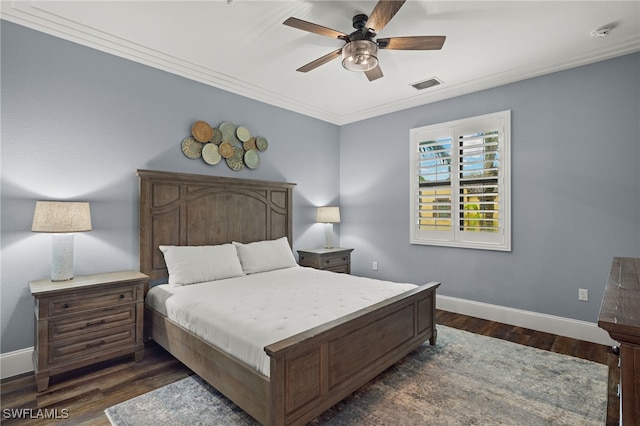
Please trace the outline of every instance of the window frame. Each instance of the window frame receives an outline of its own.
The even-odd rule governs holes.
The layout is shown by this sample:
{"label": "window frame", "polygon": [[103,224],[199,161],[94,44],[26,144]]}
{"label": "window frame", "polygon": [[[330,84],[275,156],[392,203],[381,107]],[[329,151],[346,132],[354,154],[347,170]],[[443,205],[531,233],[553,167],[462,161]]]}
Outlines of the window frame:
{"label": "window frame", "polygon": [[[416,128],[410,130],[410,244],[442,246],[502,251],[511,251],[511,110],[497,112]],[[484,142],[489,132],[498,130],[497,158],[499,162],[498,175],[494,178],[477,178],[472,180],[489,182],[490,180],[497,181],[498,208],[496,213],[498,225],[497,232],[471,231],[463,229],[461,222],[465,216],[463,207],[467,201],[462,200],[461,188],[465,186],[461,177],[460,160],[468,154],[460,148],[464,136],[480,134]],[[450,140],[449,180],[444,180],[442,185],[433,182],[422,187],[431,187],[446,190],[448,181],[451,203],[450,230],[427,230],[419,228],[420,214],[420,200],[428,197],[420,194],[420,170],[435,166],[420,167],[419,147],[427,142],[435,143],[442,140]],[[431,196],[438,203],[438,194]]]}

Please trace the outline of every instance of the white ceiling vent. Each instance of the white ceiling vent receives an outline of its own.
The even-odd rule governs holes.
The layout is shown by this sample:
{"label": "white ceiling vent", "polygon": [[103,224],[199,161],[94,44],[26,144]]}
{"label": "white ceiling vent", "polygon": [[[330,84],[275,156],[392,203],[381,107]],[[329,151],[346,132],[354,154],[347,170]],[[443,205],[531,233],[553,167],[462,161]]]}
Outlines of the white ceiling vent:
{"label": "white ceiling vent", "polygon": [[443,82],[439,79],[435,77],[417,83],[411,84],[411,86],[418,90],[421,90],[429,88],[443,84]]}

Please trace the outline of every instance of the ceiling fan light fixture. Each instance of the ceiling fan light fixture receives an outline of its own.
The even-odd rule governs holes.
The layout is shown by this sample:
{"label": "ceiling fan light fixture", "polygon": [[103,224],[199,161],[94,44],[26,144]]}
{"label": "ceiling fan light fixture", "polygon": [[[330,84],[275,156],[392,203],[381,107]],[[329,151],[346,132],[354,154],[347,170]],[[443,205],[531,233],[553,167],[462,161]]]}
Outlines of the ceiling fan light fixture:
{"label": "ceiling fan light fixture", "polygon": [[352,71],[368,71],[374,68],[378,65],[377,53],[378,47],[372,40],[356,40],[348,43],[342,48],[342,64],[345,69]]}

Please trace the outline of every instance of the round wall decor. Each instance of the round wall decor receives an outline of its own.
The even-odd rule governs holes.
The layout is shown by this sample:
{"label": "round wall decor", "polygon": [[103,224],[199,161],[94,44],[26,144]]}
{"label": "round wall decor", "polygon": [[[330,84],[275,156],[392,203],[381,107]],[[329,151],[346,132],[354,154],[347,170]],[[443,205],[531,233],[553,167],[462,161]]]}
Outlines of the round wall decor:
{"label": "round wall decor", "polygon": [[214,165],[221,161],[221,156],[218,149],[218,146],[213,143],[208,143],[203,146],[202,152],[202,158],[207,164]]}
{"label": "round wall decor", "polygon": [[182,151],[187,158],[195,159],[201,157],[203,145],[195,140],[194,138],[190,136],[183,139],[181,146]]}
{"label": "round wall decor", "polygon": [[235,171],[242,170],[245,166],[249,169],[256,169],[260,162],[260,154],[268,149],[267,139],[262,136],[253,136],[250,130],[244,126],[238,126],[231,122],[226,121],[221,123],[218,127],[213,127],[205,121],[200,120],[193,123],[191,130],[191,135],[183,139],[181,143],[181,149],[185,156],[191,159],[196,159],[202,157],[205,162],[210,165],[216,165],[224,158],[228,166]]}

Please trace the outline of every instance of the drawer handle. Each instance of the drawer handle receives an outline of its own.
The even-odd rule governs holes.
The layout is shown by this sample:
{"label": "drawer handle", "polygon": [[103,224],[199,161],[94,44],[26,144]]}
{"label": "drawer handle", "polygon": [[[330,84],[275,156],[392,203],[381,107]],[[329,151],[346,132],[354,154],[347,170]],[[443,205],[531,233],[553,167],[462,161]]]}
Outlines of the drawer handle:
{"label": "drawer handle", "polygon": [[87,344],[86,347],[87,348],[89,348],[103,345],[107,342],[103,340],[100,340],[102,341]]}
{"label": "drawer handle", "polygon": [[120,299],[124,299],[125,297],[125,295],[124,294],[120,294],[119,297]]}
{"label": "drawer handle", "polygon": [[93,322],[87,322],[86,327],[89,327],[106,323],[106,319],[105,321],[104,319],[99,321]]}
{"label": "drawer handle", "polygon": [[63,306],[64,309],[66,309],[70,307],[71,306],[67,303],[64,303]]}

